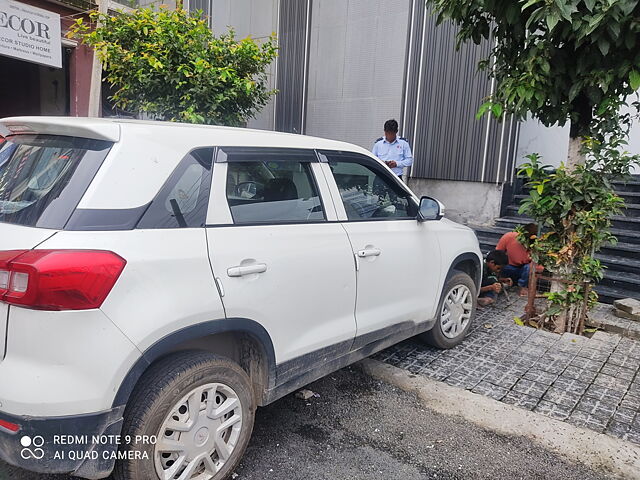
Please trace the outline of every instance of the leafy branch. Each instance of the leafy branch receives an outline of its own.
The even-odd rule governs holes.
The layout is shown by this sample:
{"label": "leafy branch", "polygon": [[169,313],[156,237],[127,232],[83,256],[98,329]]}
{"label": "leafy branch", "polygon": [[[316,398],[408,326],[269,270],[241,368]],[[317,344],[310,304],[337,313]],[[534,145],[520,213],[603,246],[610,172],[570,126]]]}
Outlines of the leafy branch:
{"label": "leafy branch", "polygon": [[277,55],[276,39],[273,35],[260,43],[250,37],[238,40],[233,30],[215,37],[200,12],[190,13],[180,8],[176,10],[143,8],[113,16],[93,12],[90,16],[90,25],[79,18],[69,31],[68,36],[79,39],[93,48],[103,64],[105,80],[111,85],[113,93],[110,98],[118,108],[138,114],[145,113],[157,119],[211,124],[240,125],[258,112],[275,92],[268,87],[267,69]]}

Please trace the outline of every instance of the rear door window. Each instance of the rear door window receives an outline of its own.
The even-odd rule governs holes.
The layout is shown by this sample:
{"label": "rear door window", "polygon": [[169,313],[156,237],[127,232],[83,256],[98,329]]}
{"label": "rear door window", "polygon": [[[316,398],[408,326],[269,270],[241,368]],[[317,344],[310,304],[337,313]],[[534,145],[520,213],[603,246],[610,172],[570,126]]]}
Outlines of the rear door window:
{"label": "rear door window", "polygon": [[110,142],[73,137],[42,135],[19,135],[8,138],[0,147],[0,222],[62,230],[100,167],[112,144]]}
{"label": "rear door window", "polygon": [[262,150],[258,149],[225,149],[228,163],[227,180],[227,201],[235,224],[286,223],[299,223],[324,221],[326,217],[310,163],[318,161],[313,151],[307,151],[267,149]]}

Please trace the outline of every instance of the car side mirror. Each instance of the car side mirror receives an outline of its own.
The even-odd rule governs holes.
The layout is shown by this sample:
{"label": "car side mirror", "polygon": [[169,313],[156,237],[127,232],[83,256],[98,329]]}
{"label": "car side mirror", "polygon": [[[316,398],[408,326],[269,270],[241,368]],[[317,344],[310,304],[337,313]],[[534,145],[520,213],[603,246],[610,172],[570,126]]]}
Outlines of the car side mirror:
{"label": "car side mirror", "polygon": [[438,201],[430,197],[423,196],[420,201],[418,214],[417,219],[420,222],[436,220],[440,220],[444,215],[444,208],[442,204]]}

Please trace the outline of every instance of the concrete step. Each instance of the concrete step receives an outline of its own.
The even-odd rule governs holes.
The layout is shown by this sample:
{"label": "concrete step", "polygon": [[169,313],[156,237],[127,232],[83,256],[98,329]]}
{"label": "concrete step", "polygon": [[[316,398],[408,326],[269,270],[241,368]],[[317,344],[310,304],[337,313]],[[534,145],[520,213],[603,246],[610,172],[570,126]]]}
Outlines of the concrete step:
{"label": "concrete step", "polygon": [[635,176],[631,179],[626,181],[620,180],[616,180],[611,182],[614,189],[618,192],[640,192],[640,180]]}
{"label": "concrete step", "polygon": [[[612,255],[612,250],[604,250],[600,253],[596,254],[596,258],[600,259],[603,264],[607,269],[605,272],[605,276],[610,272],[615,272],[619,275],[624,275],[628,273],[634,275],[640,275],[640,259],[625,257],[619,254],[620,250],[616,251]],[[494,235],[488,235],[482,232],[476,232],[480,245],[481,251],[485,254],[494,249],[499,238]]]}
{"label": "concrete step", "polygon": [[[613,218],[623,218],[621,217],[630,218],[640,218],[640,204],[632,203],[627,203],[624,208],[621,215],[616,216]],[[519,206],[515,205],[511,205],[506,208],[508,215],[513,216],[524,216],[519,213]]]}
{"label": "concrete step", "polygon": [[[636,203],[626,203],[625,207],[623,211],[623,215],[627,217],[632,217],[636,218],[640,217],[640,204]],[[640,200],[640,198],[638,199],[635,200]]]}
{"label": "concrete step", "polygon": [[[640,192],[622,191],[615,192],[621,197],[622,197],[628,207],[630,205],[636,205],[635,209],[639,203],[640,205]],[[514,206],[519,207],[520,203],[527,198],[528,198],[528,194],[519,194],[514,196],[514,203],[511,205]]]}
{"label": "concrete step", "polygon": [[[611,269],[611,264],[601,258],[604,265],[608,267],[601,283],[594,288],[598,293],[600,302],[612,304],[614,300],[624,298],[638,298],[640,295],[640,262],[637,262],[635,266],[626,265],[627,271],[624,272]],[[480,246],[481,250],[484,254],[493,249],[495,244],[490,244],[480,240]],[[635,273],[628,273],[630,269],[635,269]]]}
{"label": "concrete step", "polygon": [[[639,216],[634,216],[618,215],[611,217],[612,227],[621,230],[629,230],[633,232],[640,232],[640,210],[632,210]],[[513,205],[506,208],[508,218],[521,218],[525,221],[519,223],[529,223],[531,220],[518,212],[518,207]]]}
{"label": "concrete step", "polygon": [[606,270],[605,276],[601,282],[601,285],[617,289],[629,291],[634,291],[640,294],[640,274],[635,274],[627,272],[623,272],[612,270]]}
{"label": "concrete step", "polygon": [[640,261],[640,245],[620,242],[614,245],[603,247],[601,251],[603,255],[618,256],[625,258],[632,259]]}
{"label": "concrete step", "polygon": [[613,271],[623,274],[627,273],[636,274],[640,274],[640,260],[638,260],[602,253],[598,253],[596,256],[608,270],[606,272]]}
{"label": "concrete step", "polygon": [[599,296],[598,301],[602,303],[612,304],[616,300],[626,298],[638,298],[638,290],[629,290],[614,288],[607,286],[603,285],[599,285],[595,287],[595,289]]}
{"label": "concrete step", "polygon": [[611,217],[612,225],[613,228],[620,229],[629,230],[633,232],[640,232],[640,217],[636,217],[619,215]]}
{"label": "concrete step", "polygon": [[[522,225],[527,223],[528,219],[519,218],[512,220],[504,216],[504,218],[496,220],[496,226],[486,226],[468,225],[477,232],[481,232],[487,236],[493,236],[496,238],[496,242],[503,234],[513,230],[518,224]],[[629,244],[640,245],[640,231],[635,231],[618,229],[614,229],[611,230],[613,234],[617,238],[619,242]]]}
{"label": "concrete step", "polygon": [[640,203],[640,192],[617,192],[618,195],[622,197],[625,201],[627,203],[632,203],[636,204]]}

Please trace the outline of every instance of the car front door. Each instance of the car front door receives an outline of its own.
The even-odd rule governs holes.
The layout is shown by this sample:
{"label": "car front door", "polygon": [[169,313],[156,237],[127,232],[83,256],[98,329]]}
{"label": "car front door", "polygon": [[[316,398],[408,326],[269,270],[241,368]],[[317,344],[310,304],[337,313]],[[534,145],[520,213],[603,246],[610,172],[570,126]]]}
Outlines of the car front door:
{"label": "car front door", "polygon": [[314,363],[328,361],[347,352],[352,344],[356,329],[355,320],[356,276],[351,248],[347,235],[337,219],[336,211],[314,150],[250,148],[220,148],[214,168],[207,232],[212,267],[221,291],[227,317],[253,320],[266,329],[273,342],[279,371],[279,381],[301,368],[312,368]]}
{"label": "car front door", "polygon": [[352,153],[326,151],[321,153],[325,175],[338,200],[336,207],[343,226],[348,234],[357,263],[357,302],[356,309],[357,337],[356,346],[367,343],[410,328],[433,317],[438,299],[438,288],[440,265],[440,248],[437,235],[432,222],[418,222],[416,218],[418,205],[415,199],[394,175],[373,159],[364,155]]}

